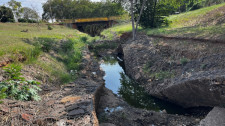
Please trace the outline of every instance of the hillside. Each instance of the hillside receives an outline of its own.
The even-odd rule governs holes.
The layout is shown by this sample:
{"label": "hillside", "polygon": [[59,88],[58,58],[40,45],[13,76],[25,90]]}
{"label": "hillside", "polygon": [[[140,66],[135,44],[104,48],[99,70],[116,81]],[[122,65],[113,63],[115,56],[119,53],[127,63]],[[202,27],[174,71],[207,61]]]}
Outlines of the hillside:
{"label": "hillside", "polygon": [[1,67],[5,66],[10,63],[14,63],[22,65],[25,69],[23,71],[26,77],[32,80],[35,79],[43,83],[50,84],[62,84],[68,82],[73,78],[76,78],[76,76],[72,77],[67,71],[73,70],[78,71],[80,66],[79,65],[82,57],[81,53],[82,49],[88,41],[93,41],[91,40],[95,38],[91,38],[87,35],[76,30],[71,29],[63,26],[57,25],[51,25],[52,30],[48,30],[48,26],[49,25],[45,24],[10,23],[0,23],[0,38],[1,36],[0,45],[0,65]]}
{"label": "hillside", "polygon": [[[225,9],[225,3],[217,5],[216,5],[184,13],[170,16],[166,18],[171,22],[169,26],[161,28],[149,29],[141,29],[140,27],[140,31],[144,32],[148,35],[157,35],[171,37],[193,38],[204,39],[218,40],[220,41],[225,39]],[[115,26],[102,32],[103,33],[101,34],[107,38],[118,37],[122,35],[122,33],[129,32],[132,30],[131,26],[126,23],[124,24]]]}
{"label": "hillside", "polygon": [[198,10],[192,11],[185,13],[174,15],[168,17],[168,20],[172,22],[169,27],[156,29],[151,29],[143,30],[149,35],[161,35],[171,37],[176,37],[197,38],[205,39],[218,40],[224,40],[225,33],[224,28],[225,30],[225,4],[221,4],[219,5],[215,5],[210,7],[204,8]]}

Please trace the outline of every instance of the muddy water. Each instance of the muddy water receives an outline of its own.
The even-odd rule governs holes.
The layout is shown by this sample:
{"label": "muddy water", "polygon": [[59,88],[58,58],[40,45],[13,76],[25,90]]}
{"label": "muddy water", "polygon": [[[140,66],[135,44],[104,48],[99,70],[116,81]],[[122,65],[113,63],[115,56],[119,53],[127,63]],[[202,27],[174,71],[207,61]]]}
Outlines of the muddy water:
{"label": "muddy water", "polygon": [[138,83],[137,83],[131,79],[126,75],[122,66],[123,66],[123,61],[117,57],[118,58],[110,57],[102,63],[100,67],[105,71],[105,75],[104,78],[105,82],[105,86],[109,89],[113,91],[113,93],[118,95],[118,96],[123,98],[128,104],[137,108],[141,108],[149,110],[153,110],[156,111],[161,112],[165,111],[170,114],[189,115],[194,115],[199,116],[204,115],[205,109],[206,108],[197,109],[185,109],[172,103],[155,98],[147,94],[142,87],[140,87]]}

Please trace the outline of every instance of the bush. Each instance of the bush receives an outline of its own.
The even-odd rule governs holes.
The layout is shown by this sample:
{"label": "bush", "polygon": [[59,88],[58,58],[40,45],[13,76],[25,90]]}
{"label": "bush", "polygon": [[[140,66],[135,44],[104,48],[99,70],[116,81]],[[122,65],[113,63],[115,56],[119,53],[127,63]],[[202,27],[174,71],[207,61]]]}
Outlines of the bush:
{"label": "bush", "polygon": [[35,41],[36,42],[35,45],[37,48],[41,48],[43,52],[49,52],[52,48],[53,50],[53,42],[57,41],[56,40],[51,38],[35,38],[34,42]]}
{"label": "bush", "polygon": [[6,97],[18,100],[33,100],[37,101],[40,100],[40,96],[38,95],[38,91],[42,90],[37,86],[39,83],[35,81],[19,81],[11,80],[9,81],[1,82],[0,85],[0,90],[3,90]]}
{"label": "bush", "polygon": [[53,29],[49,24],[48,26],[48,30],[53,30]]}
{"label": "bush", "polygon": [[[4,88],[0,90],[0,100],[6,98],[7,96],[5,93],[5,92],[7,89],[8,88]],[[0,101],[0,104],[4,102],[2,101]]]}
{"label": "bush", "polygon": [[30,80],[25,80],[25,78],[21,77],[22,73],[21,72],[22,67],[19,65],[12,64],[4,68],[4,70],[6,73],[8,77],[7,81],[1,82],[0,83],[0,99],[6,98],[10,98],[18,100],[36,100],[36,101],[40,100],[40,96],[38,95],[38,91],[42,90],[36,85],[39,85],[40,83],[36,81]]}
{"label": "bush", "polygon": [[23,18],[21,18],[17,20],[19,21],[17,22],[26,23],[27,21],[27,20]]}
{"label": "bush", "polygon": [[71,40],[67,40],[69,41],[64,41],[61,46],[63,51],[64,52],[68,52],[73,50],[74,42]]}
{"label": "bush", "polygon": [[18,22],[25,23],[38,23],[38,21],[30,19],[20,18],[19,17]]}
{"label": "bush", "polygon": [[9,8],[4,6],[0,6],[0,20],[1,18],[0,22],[15,22],[12,10]]}
{"label": "bush", "polygon": [[182,65],[186,65],[189,61],[190,60],[186,58],[182,58],[181,57],[180,62]]}
{"label": "bush", "polygon": [[9,66],[4,68],[5,73],[6,72],[8,80],[21,80],[22,81],[26,79],[22,77],[19,77],[23,74],[19,71],[21,71],[22,67],[18,65],[12,64],[10,65]]}
{"label": "bush", "polygon": [[155,77],[156,80],[161,80],[174,77],[174,73],[169,71],[160,71],[160,72],[152,74],[151,77]]}
{"label": "bush", "polygon": [[86,37],[81,37],[81,42],[82,40],[85,44],[86,43],[88,38],[85,36]]}

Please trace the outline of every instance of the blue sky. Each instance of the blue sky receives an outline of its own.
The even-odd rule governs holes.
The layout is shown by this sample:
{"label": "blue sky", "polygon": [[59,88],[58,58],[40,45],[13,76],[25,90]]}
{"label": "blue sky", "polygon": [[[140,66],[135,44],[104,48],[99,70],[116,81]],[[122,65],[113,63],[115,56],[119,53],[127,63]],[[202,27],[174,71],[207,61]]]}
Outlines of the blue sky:
{"label": "blue sky", "polygon": [[[33,8],[34,6],[35,10],[39,13],[40,17],[43,12],[42,5],[42,4],[46,2],[48,0],[15,0],[21,2],[23,7],[28,7]],[[0,6],[3,5],[7,5],[7,2],[11,0],[0,0]],[[100,0],[91,0],[94,1],[102,1]]]}

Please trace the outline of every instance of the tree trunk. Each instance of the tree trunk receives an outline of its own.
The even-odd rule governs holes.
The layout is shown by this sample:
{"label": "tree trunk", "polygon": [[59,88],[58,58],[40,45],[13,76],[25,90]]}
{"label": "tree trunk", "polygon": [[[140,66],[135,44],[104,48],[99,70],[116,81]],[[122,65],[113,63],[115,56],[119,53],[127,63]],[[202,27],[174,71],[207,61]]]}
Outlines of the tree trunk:
{"label": "tree trunk", "polygon": [[131,9],[130,7],[131,12],[132,24],[132,31],[133,39],[134,41],[136,37],[135,32],[135,26],[134,22],[135,24],[134,17],[134,12],[133,8],[134,10],[134,5],[133,0],[130,0],[131,4]]}
{"label": "tree trunk", "polygon": [[137,21],[136,24],[135,35],[137,33],[138,27],[139,22],[144,9],[144,8],[146,1],[147,0],[143,0],[143,1],[140,13]]}
{"label": "tree trunk", "polygon": [[152,16],[152,27],[154,27],[154,21],[155,23],[154,19],[155,21],[155,16],[156,10],[157,0],[153,1],[155,2],[154,5],[153,10],[154,8]]}

